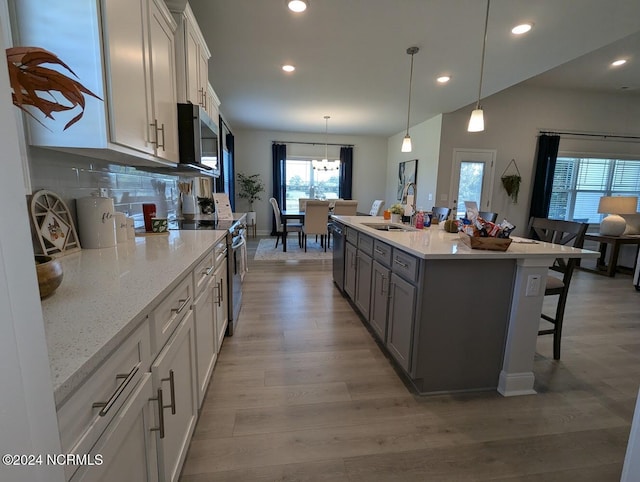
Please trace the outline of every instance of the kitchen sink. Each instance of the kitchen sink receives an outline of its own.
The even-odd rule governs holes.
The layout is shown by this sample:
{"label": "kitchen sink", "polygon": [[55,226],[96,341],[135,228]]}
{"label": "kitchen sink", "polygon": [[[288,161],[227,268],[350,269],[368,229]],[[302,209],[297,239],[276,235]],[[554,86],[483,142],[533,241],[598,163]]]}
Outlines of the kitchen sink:
{"label": "kitchen sink", "polygon": [[391,232],[402,232],[417,231],[417,229],[413,227],[406,225],[402,224],[382,223],[362,223],[362,225],[376,230]]}

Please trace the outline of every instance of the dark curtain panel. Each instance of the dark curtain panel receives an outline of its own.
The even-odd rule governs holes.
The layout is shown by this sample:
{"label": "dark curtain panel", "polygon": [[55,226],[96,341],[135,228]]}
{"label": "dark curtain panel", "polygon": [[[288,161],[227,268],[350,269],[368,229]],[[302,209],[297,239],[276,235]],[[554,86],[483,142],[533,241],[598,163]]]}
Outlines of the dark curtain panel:
{"label": "dark curtain panel", "polygon": [[547,218],[549,211],[555,168],[560,140],[560,136],[541,134],[538,139],[537,151],[532,196],[529,215],[534,217]]}
{"label": "dark curtain panel", "polygon": [[352,186],[353,164],[353,147],[341,147],[340,152],[340,159],[341,163],[339,185],[339,197],[348,200],[352,199]]}
{"label": "dark curtain panel", "polygon": [[[273,168],[272,177],[272,196],[276,199],[281,210],[285,208],[286,192],[286,144],[278,144],[274,143],[272,146],[272,163]],[[276,227],[275,218],[272,210],[272,235],[276,235]]]}

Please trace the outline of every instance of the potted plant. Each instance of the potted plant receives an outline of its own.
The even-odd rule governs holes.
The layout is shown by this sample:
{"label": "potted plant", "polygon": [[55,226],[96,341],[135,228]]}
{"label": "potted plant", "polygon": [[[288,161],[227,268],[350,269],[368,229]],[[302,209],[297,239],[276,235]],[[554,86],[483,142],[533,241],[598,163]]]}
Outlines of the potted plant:
{"label": "potted plant", "polygon": [[253,203],[257,200],[261,200],[260,193],[264,192],[265,188],[259,174],[247,175],[240,173],[237,176],[239,192],[239,197],[243,199],[247,199],[249,204],[249,212],[247,212],[247,225],[256,225],[256,214],[253,207]]}
{"label": "potted plant", "polygon": [[404,213],[404,206],[400,203],[394,203],[389,209],[389,210],[391,214],[391,222],[393,223],[397,223],[401,222],[401,218]]}
{"label": "potted plant", "polygon": [[[501,181],[504,188],[508,195],[512,200],[514,204],[517,203],[519,190],[522,179],[518,167],[513,158],[503,173],[501,177]],[[516,172],[512,174],[506,174],[512,164],[514,167]]]}

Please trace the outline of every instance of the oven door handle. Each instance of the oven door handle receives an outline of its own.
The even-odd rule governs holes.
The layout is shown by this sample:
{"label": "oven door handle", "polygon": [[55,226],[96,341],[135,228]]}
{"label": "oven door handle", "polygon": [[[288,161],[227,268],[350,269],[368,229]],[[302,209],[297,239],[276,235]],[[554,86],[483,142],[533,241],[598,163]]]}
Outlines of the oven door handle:
{"label": "oven door handle", "polygon": [[231,247],[233,249],[231,250],[236,250],[241,247],[241,246],[245,244],[245,240],[244,238],[240,238],[240,241],[236,243],[233,243]]}

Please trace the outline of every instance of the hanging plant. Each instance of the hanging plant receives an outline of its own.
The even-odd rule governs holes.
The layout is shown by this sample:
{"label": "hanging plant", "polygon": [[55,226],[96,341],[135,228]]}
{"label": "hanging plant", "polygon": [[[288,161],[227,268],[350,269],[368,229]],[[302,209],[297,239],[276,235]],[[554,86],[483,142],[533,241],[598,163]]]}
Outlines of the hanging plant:
{"label": "hanging plant", "polygon": [[[10,83],[13,90],[12,99],[15,105],[43,125],[25,106],[31,106],[41,111],[47,119],[54,119],[53,113],[68,111],[80,106],[80,112],[64,126],[64,131],[82,118],[85,107],[85,96],[91,96],[102,101],[102,99],[85,87],[79,82],[58,71],[43,66],[43,64],[49,64],[63,68],[75,76],[71,68],[51,52],[37,47],[14,47],[6,49]],[[55,93],[59,93],[66,102],[62,103],[56,98]]]}
{"label": "hanging plant", "polygon": [[[502,184],[509,197],[512,199],[514,204],[517,203],[519,190],[522,179],[514,159],[513,158],[503,173],[501,177]],[[516,170],[517,174],[505,174],[511,165],[512,163]]]}

